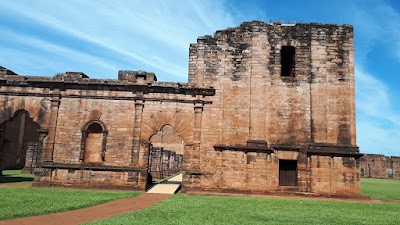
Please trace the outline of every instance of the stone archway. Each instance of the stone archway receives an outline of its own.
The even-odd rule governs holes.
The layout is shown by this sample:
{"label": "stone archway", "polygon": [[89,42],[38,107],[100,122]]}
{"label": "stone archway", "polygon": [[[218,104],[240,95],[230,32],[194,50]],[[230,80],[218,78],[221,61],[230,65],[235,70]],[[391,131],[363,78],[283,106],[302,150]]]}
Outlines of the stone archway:
{"label": "stone archway", "polygon": [[[17,110],[14,114],[9,120],[3,122],[0,126],[0,170],[13,169],[20,169],[24,168],[25,164],[29,165],[33,165],[37,158],[39,153],[37,152],[39,144],[39,133],[40,125],[34,121],[30,116],[29,112],[25,110]],[[28,157],[26,156],[28,151]]]}
{"label": "stone archway", "polygon": [[182,171],[183,161],[183,156],[185,148],[185,143],[183,139],[171,125],[164,125],[161,129],[150,137],[149,162],[149,172],[152,178],[157,179],[162,179],[171,175],[178,173]]}

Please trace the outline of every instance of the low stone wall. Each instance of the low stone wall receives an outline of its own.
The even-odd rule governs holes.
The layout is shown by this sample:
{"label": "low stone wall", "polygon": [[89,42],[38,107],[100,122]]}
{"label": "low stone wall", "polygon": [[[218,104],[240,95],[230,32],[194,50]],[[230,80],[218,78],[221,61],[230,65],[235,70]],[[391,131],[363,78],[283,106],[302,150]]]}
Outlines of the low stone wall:
{"label": "low stone wall", "polygon": [[396,179],[400,179],[400,156],[387,156],[379,154],[366,154],[360,158],[360,173],[361,177],[370,178],[375,178]]}
{"label": "low stone wall", "polygon": [[39,168],[35,168],[35,176],[33,186],[62,187],[87,188],[96,189],[111,189],[134,190],[144,191],[147,187],[147,171],[134,168],[124,167],[108,167],[100,165],[57,165],[59,164],[48,165],[44,164]]}

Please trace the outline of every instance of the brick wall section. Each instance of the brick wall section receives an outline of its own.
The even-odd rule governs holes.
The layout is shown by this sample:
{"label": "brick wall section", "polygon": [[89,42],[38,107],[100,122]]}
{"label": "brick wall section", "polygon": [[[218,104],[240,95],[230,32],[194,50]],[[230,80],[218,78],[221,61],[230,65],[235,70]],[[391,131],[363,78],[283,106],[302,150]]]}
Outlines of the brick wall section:
{"label": "brick wall section", "polygon": [[[34,184],[40,186],[66,186],[108,188],[115,188],[145,190],[148,183],[148,158],[150,139],[166,125],[170,125],[176,133],[172,140],[179,140],[179,151],[183,151],[186,146],[191,146],[193,132],[192,128],[193,124],[194,103],[211,104],[203,101],[203,97],[214,93],[214,89],[197,89],[191,88],[186,84],[181,84],[165,82],[157,82],[154,74],[141,71],[120,71],[119,80],[103,80],[91,79],[82,73],[69,72],[52,77],[39,77],[12,75],[3,74],[0,78],[1,85],[0,90],[0,114],[1,122],[10,119],[15,112],[22,109],[28,111],[34,121],[40,125],[39,132],[40,136],[39,141],[42,148],[40,167],[36,169]],[[101,124],[102,129],[101,133],[90,133],[87,129],[91,123]]]}
{"label": "brick wall section", "polygon": [[35,168],[39,165],[40,161],[37,160],[40,160],[40,146],[38,142],[28,142],[27,145],[26,157],[25,161],[25,165],[22,171],[22,173],[31,174],[33,174]]}
{"label": "brick wall section", "polygon": [[[381,178],[400,179],[400,157],[396,156],[386,156],[379,154],[366,154],[360,158],[360,171],[362,177],[369,178]],[[392,177],[389,176],[389,170],[393,171],[392,172]]]}

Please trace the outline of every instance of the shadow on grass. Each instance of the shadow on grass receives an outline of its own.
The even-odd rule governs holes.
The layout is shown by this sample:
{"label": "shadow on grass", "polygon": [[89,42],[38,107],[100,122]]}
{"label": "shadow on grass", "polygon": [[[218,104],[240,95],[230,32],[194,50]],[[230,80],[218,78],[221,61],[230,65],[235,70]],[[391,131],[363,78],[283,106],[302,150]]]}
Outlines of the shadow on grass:
{"label": "shadow on grass", "polygon": [[33,181],[33,177],[25,177],[13,176],[7,175],[3,175],[1,176],[0,177],[0,183],[8,183],[25,182],[31,182]]}
{"label": "shadow on grass", "polygon": [[0,171],[0,184],[9,183],[29,182],[32,182],[34,178],[32,177],[35,177],[31,174],[25,174],[21,173],[21,170],[2,170],[4,171]]}

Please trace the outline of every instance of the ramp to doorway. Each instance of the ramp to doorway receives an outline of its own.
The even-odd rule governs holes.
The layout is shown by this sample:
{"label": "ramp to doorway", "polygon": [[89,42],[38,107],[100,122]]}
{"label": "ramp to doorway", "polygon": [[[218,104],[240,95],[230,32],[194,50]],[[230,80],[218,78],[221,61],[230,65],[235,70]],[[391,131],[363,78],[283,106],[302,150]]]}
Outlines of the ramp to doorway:
{"label": "ramp to doorway", "polygon": [[176,176],[169,179],[168,180],[154,186],[149,190],[146,192],[149,193],[170,194],[172,194],[176,193],[179,189],[182,183],[182,174],[180,174]]}

